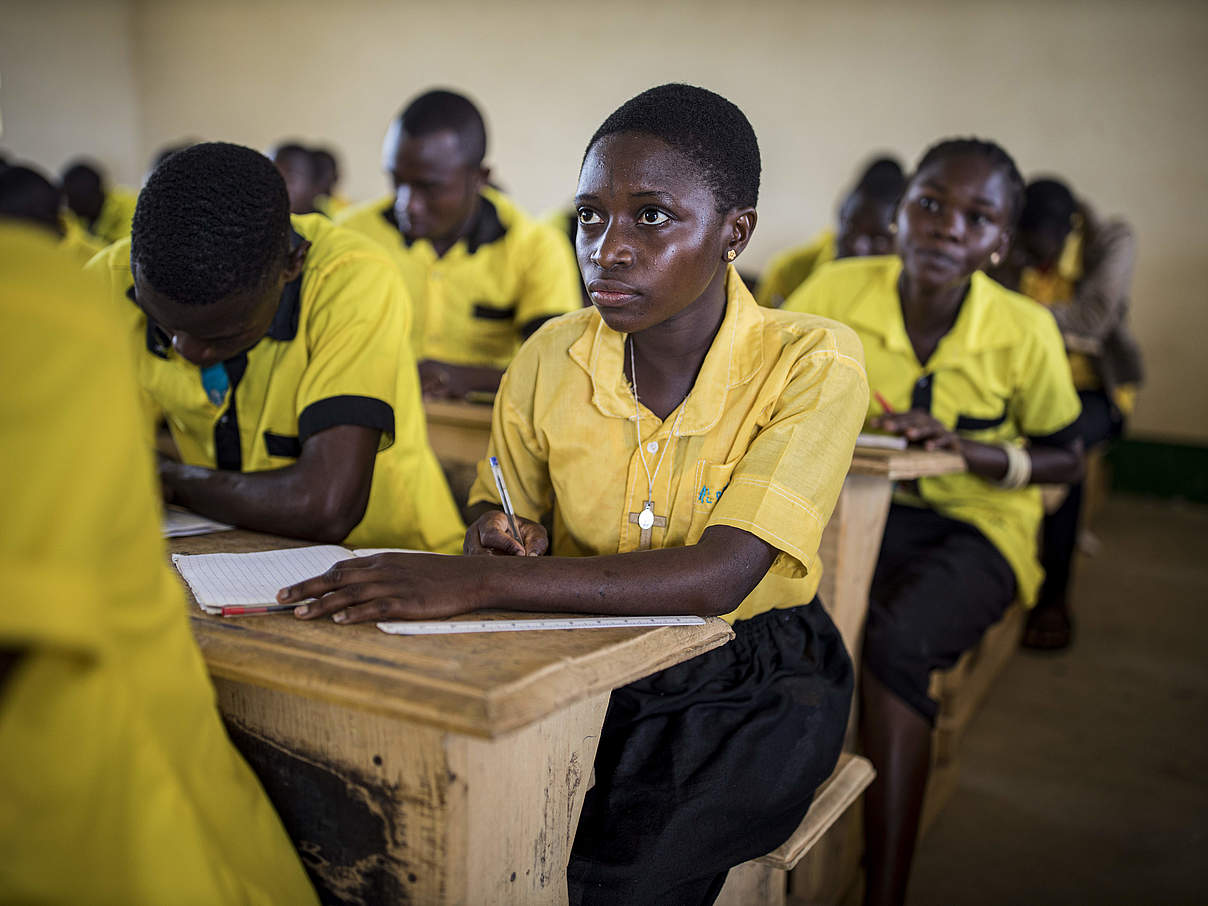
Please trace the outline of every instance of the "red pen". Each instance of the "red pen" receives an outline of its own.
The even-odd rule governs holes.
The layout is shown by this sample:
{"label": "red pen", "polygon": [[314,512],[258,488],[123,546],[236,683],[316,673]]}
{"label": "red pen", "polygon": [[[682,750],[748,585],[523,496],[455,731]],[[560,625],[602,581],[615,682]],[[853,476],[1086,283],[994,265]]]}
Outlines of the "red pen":
{"label": "red pen", "polygon": [[874,396],[875,398],[886,414],[895,414],[896,410],[891,406],[882,394],[878,391],[874,391]]}
{"label": "red pen", "polygon": [[222,617],[262,614],[291,611],[299,605],[295,604],[273,604],[271,605],[233,606],[222,606],[220,612]]}

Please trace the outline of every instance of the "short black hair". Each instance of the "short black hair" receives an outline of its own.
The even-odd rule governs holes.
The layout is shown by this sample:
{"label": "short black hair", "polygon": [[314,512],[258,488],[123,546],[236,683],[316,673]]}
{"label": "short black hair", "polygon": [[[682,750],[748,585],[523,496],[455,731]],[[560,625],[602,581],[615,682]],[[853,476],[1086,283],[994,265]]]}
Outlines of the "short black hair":
{"label": "short black hair", "polygon": [[856,181],[840,205],[840,214],[842,218],[855,202],[865,200],[891,207],[896,206],[905,190],[906,179],[902,166],[897,159],[887,156],[881,156],[872,160],[860,173]]}
{"label": "short black hair", "polygon": [[61,201],[61,190],[40,173],[29,167],[14,165],[4,167],[0,172],[0,216],[32,221],[58,230]]}
{"label": "short black hair", "polygon": [[756,135],[748,119],[735,104],[707,89],[680,83],[669,83],[646,90],[621,106],[606,119],[589,141],[584,158],[602,138],[621,133],[641,133],[657,138],[687,157],[701,169],[704,180],[713,191],[719,212],[755,206],[758,200],[761,170],[761,159]]}
{"label": "short black hair", "polygon": [[1020,229],[1032,230],[1040,227],[1051,226],[1068,230],[1078,209],[1078,204],[1072,192],[1066,184],[1054,178],[1041,178],[1033,180],[1027,184],[1024,195],[1024,202],[1019,221]]}
{"label": "short black hair", "polygon": [[151,170],[153,170],[163,163],[170,156],[195,144],[197,140],[187,140],[163,146],[156,151],[151,162]]}
{"label": "short black hair", "polygon": [[1006,176],[1009,186],[1009,227],[1014,227],[1022,210],[1024,190],[1024,181],[1012,157],[1000,146],[994,142],[973,137],[944,139],[927,149],[920,160],[913,175],[912,179],[927,166],[945,158],[969,155],[985,157],[995,168]]}
{"label": "short black hair", "polygon": [[314,159],[311,151],[307,146],[295,141],[286,141],[278,144],[271,148],[268,157],[275,162],[287,157],[295,158],[302,162],[308,173],[314,171]]}
{"label": "short black hair", "polygon": [[325,147],[314,147],[310,152],[315,163],[315,168],[317,173],[329,172],[336,175],[339,173],[338,160],[334,152]]}
{"label": "short black hair", "polygon": [[61,176],[61,182],[65,185],[72,183],[82,183],[86,182],[94,185],[99,188],[103,188],[105,180],[100,168],[91,162],[83,160],[77,160],[68,164],[63,170]]}
{"label": "short black hair", "polygon": [[156,290],[181,304],[211,304],[238,292],[259,289],[284,266],[290,238],[289,199],[283,179],[270,159],[248,147],[218,142],[198,144],[172,154],[152,173],[138,198],[132,226],[131,263]]}
{"label": "short black hair", "polygon": [[453,131],[457,136],[467,165],[474,166],[480,165],[486,156],[487,138],[484,120],[478,108],[464,95],[445,89],[435,89],[420,95],[412,100],[396,117],[407,136],[419,137],[447,130]]}

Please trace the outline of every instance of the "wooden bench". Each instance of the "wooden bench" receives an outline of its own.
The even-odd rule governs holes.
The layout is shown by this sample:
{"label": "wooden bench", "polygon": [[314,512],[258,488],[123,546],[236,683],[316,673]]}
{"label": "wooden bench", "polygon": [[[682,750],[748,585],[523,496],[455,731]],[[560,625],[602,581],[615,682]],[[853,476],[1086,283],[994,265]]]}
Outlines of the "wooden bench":
{"label": "wooden bench", "polygon": [[858,800],[875,776],[871,763],[863,757],[846,752],[841,754],[837,766],[830,776],[818,789],[808,812],[795,832],[787,840],[771,853],[738,866],[731,870],[716,902],[717,906],[782,906],[786,903],[788,874]]}

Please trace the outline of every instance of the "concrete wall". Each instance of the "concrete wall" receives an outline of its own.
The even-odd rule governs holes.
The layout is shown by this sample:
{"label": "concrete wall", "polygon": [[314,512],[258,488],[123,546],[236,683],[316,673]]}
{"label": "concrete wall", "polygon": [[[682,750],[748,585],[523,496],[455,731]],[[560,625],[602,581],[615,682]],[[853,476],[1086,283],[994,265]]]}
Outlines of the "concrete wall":
{"label": "concrete wall", "polygon": [[[1200,273],[1205,259],[1205,217],[1196,200],[1208,186],[1208,107],[1201,94],[1208,81],[1208,5],[1190,0],[989,3],[948,0],[831,3],[753,0],[744,3],[613,0],[608,3],[460,0],[431,4],[353,0],[208,0],[139,0],[123,3],[50,4],[105,9],[104,28],[74,29],[56,40],[84,52],[17,56],[0,58],[6,129],[19,110],[40,112],[38,153],[50,163],[77,148],[97,149],[133,180],[157,146],[187,135],[234,140],[263,148],[284,137],[329,141],[342,150],[348,194],[366,198],[383,192],[378,150],[386,122],[410,96],[434,84],[455,86],[476,97],[488,115],[495,176],[528,208],[541,212],[571,197],[584,144],[603,117],[630,95],[660,81],[685,80],[725,93],[748,113],[762,142],[765,168],[759,228],[743,264],[756,271],[777,250],[805,240],[830,221],[837,197],[858,163],[874,151],[889,150],[911,161],[938,136],[974,133],[995,138],[1014,154],[1025,173],[1058,172],[1105,213],[1124,214],[1141,234],[1133,320],[1148,355],[1150,376],[1134,425],[1135,432],[1208,443],[1208,358],[1199,349],[1208,329],[1208,305]],[[64,85],[91,84],[105,42],[103,73],[119,82],[126,53],[133,47],[135,109],[114,85],[112,107],[34,85],[46,71]],[[139,166],[131,166],[110,149],[135,141]],[[45,25],[47,4],[21,4],[22,11]],[[129,10],[129,31],[113,28]]]}

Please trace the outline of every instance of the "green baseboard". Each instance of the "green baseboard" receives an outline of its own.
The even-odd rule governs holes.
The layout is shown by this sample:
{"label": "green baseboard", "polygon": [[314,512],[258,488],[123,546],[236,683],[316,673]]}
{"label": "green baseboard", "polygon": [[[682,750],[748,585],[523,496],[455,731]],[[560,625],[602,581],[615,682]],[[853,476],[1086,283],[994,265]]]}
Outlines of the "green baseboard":
{"label": "green baseboard", "polygon": [[1113,490],[1117,491],[1164,498],[1179,498],[1196,503],[1208,503],[1208,447],[1190,444],[1174,443],[1138,438],[1127,438],[1114,442],[1107,454],[1107,460],[1111,468]]}

